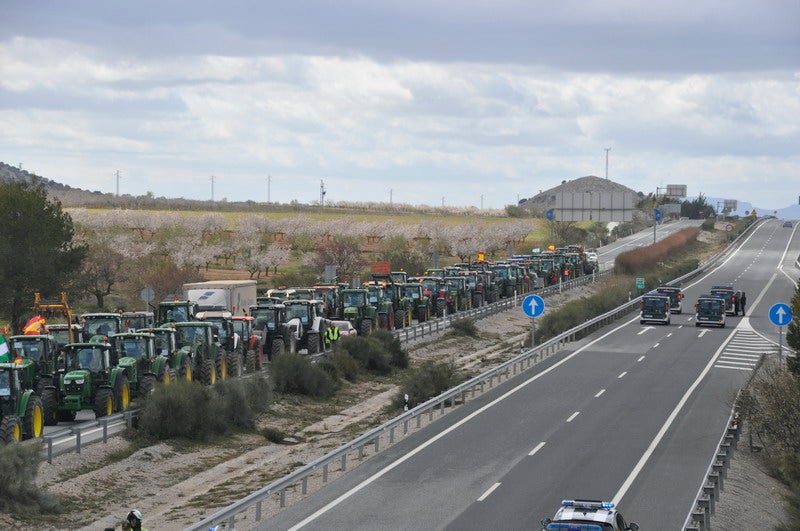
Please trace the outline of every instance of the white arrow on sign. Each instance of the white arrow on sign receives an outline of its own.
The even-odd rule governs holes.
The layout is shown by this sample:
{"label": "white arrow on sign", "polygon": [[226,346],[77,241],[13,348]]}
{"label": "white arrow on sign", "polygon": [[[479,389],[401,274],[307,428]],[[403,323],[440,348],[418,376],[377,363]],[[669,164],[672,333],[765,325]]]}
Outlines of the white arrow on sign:
{"label": "white arrow on sign", "polygon": [[776,311],[777,316],[778,314],[779,320],[779,324],[781,325],[783,324],[786,313],[783,307],[779,307]]}
{"label": "white arrow on sign", "polygon": [[530,300],[529,306],[531,309],[531,313],[536,315],[537,311],[538,305],[536,301],[536,298],[532,297]]}

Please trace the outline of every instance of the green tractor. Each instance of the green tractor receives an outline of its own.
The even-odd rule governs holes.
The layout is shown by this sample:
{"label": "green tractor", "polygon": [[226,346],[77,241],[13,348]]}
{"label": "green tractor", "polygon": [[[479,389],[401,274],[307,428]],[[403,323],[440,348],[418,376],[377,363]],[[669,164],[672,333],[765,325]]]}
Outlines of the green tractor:
{"label": "green tractor", "polygon": [[226,358],[227,374],[232,377],[242,377],[245,366],[244,354],[239,343],[240,339],[234,331],[233,316],[232,312],[215,310],[199,311],[195,316],[198,321],[205,322],[209,322],[216,326],[217,339],[222,353]]}
{"label": "green tractor", "polygon": [[176,339],[179,355],[191,361],[190,365],[192,373],[197,375],[200,381],[207,385],[215,384],[217,379],[224,380],[228,377],[226,356],[221,353],[222,349],[219,342],[219,335],[217,327],[212,322],[190,321],[188,322],[178,322],[170,324],[176,331]]}
{"label": "green tractor", "polygon": [[46,396],[54,392],[57,396],[57,420],[73,421],[79,410],[92,409],[97,418],[128,410],[130,406],[130,386],[124,367],[118,367],[115,353],[110,342],[98,339],[87,343],[74,343],[64,346],[59,364],[58,388],[48,388],[44,390],[43,402],[51,399]]}
{"label": "green tractor", "polygon": [[25,389],[22,385],[22,368],[16,364],[4,362],[0,364],[0,443],[18,442],[23,439],[38,438],[42,436],[44,423],[44,413],[41,399],[32,389]]}
{"label": "green tractor", "polygon": [[262,347],[262,360],[265,354],[268,361],[272,361],[276,357],[291,349],[291,334],[287,326],[287,319],[286,308],[283,303],[273,303],[269,302],[250,306],[249,311],[250,315],[253,319],[253,332],[260,336],[260,343]]}
{"label": "green tractor", "polygon": [[124,327],[121,313],[103,312],[99,313],[88,313],[80,315],[80,319],[84,332],[84,337],[90,339],[96,336],[108,337],[114,334],[127,331]]}
{"label": "green tractor", "polygon": [[422,323],[430,319],[432,314],[432,307],[430,299],[424,293],[422,284],[410,282],[399,285],[401,286],[402,298],[406,303],[415,319],[417,319],[418,323]]}
{"label": "green tractor", "polygon": [[158,304],[156,319],[156,323],[160,326],[170,323],[194,321],[196,313],[199,311],[198,303],[183,299],[177,296],[167,297]]}
{"label": "green tractor", "polygon": [[117,366],[123,368],[128,379],[133,398],[147,398],[153,391],[157,382],[168,384],[175,378],[174,373],[169,366],[169,357],[158,354],[155,345],[155,335],[151,333],[141,332],[114,334],[110,339],[118,359]]}
{"label": "green tractor", "polygon": [[373,279],[376,284],[382,285],[386,296],[391,301],[394,317],[394,322],[395,328],[400,329],[411,325],[414,317],[414,302],[403,297],[403,288],[401,283],[394,280],[394,276],[390,275],[373,274]]}
{"label": "green tractor", "polygon": [[377,319],[377,327],[381,329],[390,330],[395,329],[395,319],[394,308],[391,294],[387,290],[382,284],[376,283],[371,283],[366,286],[368,293],[368,297],[369,305],[375,308]]}
{"label": "green tractor", "polygon": [[247,373],[253,373],[262,370],[264,363],[263,354],[262,335],[253,329],[255,322],[254,316],[248,315],[234,315],[232,319],[234,335],[236,339],[234,346],[242,356],[244,360],[244,367]]}
{"label": "green tractor", "polygon": [[138,330],[141,332],[150,333],[154,334],[155,351],[157,355],[166,358],[171,372],[170,375],[173,379],[178,380],[192,381],[193,377],[191,358],[185,351],[181,351],[178,346],[177,332],[172,325],[155,328]]}
{"label": "green tractor", "polygon": [[42,400],[45,419],[52,419],[54,423],[56,416],[56,401],[52,400],[53,396],[44,394],[44,389],[55,386],[56,364],[60,345],[52,335],[45,334],[41,335],[20,335],[8,337],[8,342],[12,359],[0,359],[0,361],[13,361],[21,367],[20,378],[24,387],[33,390]]}
{"label": "green tractor", "polygon": [[377,324],[376,307],[369,304],[369,292],[365,289],[344,289],[342,293],[344,308],[344,316],[345,320],[349,321],[357,331],[359,335],[364,336],[368,335],[377,328]]}
{"label": "green tractor", "polygon": [[472,293],[467,284],[467,279],[463,276],[447,276],[445,280],[447,311],[450,314],[471,309],[472,305]]}

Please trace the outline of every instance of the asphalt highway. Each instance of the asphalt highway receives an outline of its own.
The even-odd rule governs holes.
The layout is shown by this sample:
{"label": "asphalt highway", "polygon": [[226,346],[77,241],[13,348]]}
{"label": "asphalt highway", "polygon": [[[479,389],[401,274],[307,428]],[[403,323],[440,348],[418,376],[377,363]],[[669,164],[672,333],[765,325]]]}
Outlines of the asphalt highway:
{"label": "asphalt highway", "polygon": [[[673,314],[671,325],[641,325],[634,314],[560,352],[529,372],[507,382],[383,452],[264,524],[260,529],[450,529],[455,530],[536,529],[541,518],[552,516],[563,498],[614,500],[627,519],[639,523],[642,529],[681,530],[726,425],[735,393],[750,375],[761,353],[777,357],[778,329],[768,321],[767,312],[773,303],[789,301],[800,272],[793,263],[800,253],[800,241],[795,228],[784,228],[778,220],[769,220],[758,226],[718,268],[684,285],[684,314]],[[727,328],[695,328],[693,302],[714,284],[731,284],[748,294],[747,317],[729,317]]]}

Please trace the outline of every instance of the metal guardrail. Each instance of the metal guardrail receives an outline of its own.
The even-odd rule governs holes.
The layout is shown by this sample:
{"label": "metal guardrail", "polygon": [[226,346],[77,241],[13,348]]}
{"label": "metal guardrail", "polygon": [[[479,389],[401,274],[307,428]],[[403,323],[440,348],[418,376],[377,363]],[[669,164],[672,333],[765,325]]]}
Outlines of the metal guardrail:
{"label": "metal guardrail", "polygon": [[[373,447],[376,453],[381,450],[381,445],[390,446],[399,438],[409,434],[411,424],[420,428],[425,417],[431,422],[436,414],[443,416],[447,407],[453,409],[461,405],[499,384],[521,373],[556,352],[565,344],[605,326],[636,309],[641,301],[639,296],[616,308],[567,331],[435,397],[367,432],[323,456],[305,465],[195,524],[186,528],[187,531],[203,531],[218,524],[224,524],[227,529],[234,530],[237,516],[247,511],[254,511],[253,521],[261,522],[263,504],[277,496],[280,507],[286,507],[288,490],[303,498],[308,492],[309,478],[320,474],[323,485],[328,482],[332,466],[339,465],[337,472],[346,473],[349,459],[363,460],[368,447]],[[721,252],[710,259],[695,270],[675,279],[669,283],[682,282],[704,273],[732,252],[739,240],[757,224],[752,224]],[[467,317],[465,311],[452,316],[436,320],[435,329],[433,322],[395,331],[395,335],[417,334],[414,330],[421,327],[428,333],[441,330],[452,320]],[[469,311],[502,311],[489,308],[493,306],[508,308],[515,304],[512,298]],[[592,278],[587,276],[569,282],[581,281],[587,282]],[[545,290],[536,290],[536,294],[542,294]],[[549,290],[559,286],[552,286],[544,289]],[[420,329],[419,338],[424,333]]]}
{"label": "metal guardrail", "polygon": [[109,435],[109,424],[117,425],[124,424],[130,429],[133,424],[133,420],[138,414],[138,408],[126,411],[91,421],[86,421],[74,426],[69,427],[47,434],[42,437],[46,450],[47,462],[51,464],[54,454],[53,447],[54,443],[68,439],[74,436],[75,440],[74,449],[76,453],[81,453],[81,447],[96,441],[84,442],[81,435],[86,431],[102,427],[102,435],[101,439],[104,444],[107,443]]}

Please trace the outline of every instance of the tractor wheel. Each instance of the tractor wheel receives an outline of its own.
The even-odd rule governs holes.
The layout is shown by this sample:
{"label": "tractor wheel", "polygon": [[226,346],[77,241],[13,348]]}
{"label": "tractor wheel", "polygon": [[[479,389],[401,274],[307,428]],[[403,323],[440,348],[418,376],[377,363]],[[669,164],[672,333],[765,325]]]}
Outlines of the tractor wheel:
{"label": "tractor wheel", "polygon": [[36,388],[36,394],[41,397],[44,395],[44,391],[46,387],[53,386],[53,378],[49,376],[42,376],[38,381]]}
{"label": "tractor wheel", "polygon": [[257,355],[256,351],[252,350],[248,350],[247,352],[245,364],[247,373],[253,373],[258,370],[257,365]]}
{"label": "tractor wheel", "polygon": [[77,412],[73,410],[62,410],[57,412],[57,422],[74,422],[77,416]]}
{"label": "tractor wheel", "polygon": [[407,314],[405,309],[400,309],[394,314],[395,320],[395,329],[401,329],[405,327],[407,318]]}
{"label": "tractor wheel", "polygon": [[307,337],[307,349],[309,354],[315,354],[320,352],[320,335],[317,333],[309,333]]}
{"label": "tractor wheel", "polygon": [[237,352],[231,352],[233,353],[228,353],[227,358],[228,372],[231,377],[240,378],[243,373],[243,362],[241,354]]}
{"label": "tractor wheel", "polygon": [[418,307],[417,310],[417,319],[418,323],[423,323],[426,319],[427,313],[427,309],[424,307]]}
{"label": "tractor wheel", "polygon": [[116,382],[115,388],[116,404],[116,411],[127,411],[130,406],[130,386],[126,375],[120,374]]}
{"label": "tractor wheel", "polygon": [[165,362],[159,367],[159,373],[157,377],[157,381],[161,383],[167,384],[171,383],[172,377],[172,371]]}
{"label": "tractor wheel", "polygon": [[270,361],[283,354],[285,349],[285,344],[283,339],[276,339],[278,338],[272,340],[271,345]]}
{"label": "tractor wheel", "polygon": [[191,361],[187,357],[183,357],[181,360],[180,366],[178,370],[178,378],[187,382],[191,382],[193,378],[193,373]]}
{"label": "tractor wheel", "polygon": [[114,398],[113,391],[108,388],[101,388],[96,394],[94,406],[94,411],[97,418],[105,417],[111,415],[114,411]]}
{"label": "tractor wheel", "polygon": [[446,306],[446,302],[444,299],[440,299],[436,301],[436,316],[439,317],[443,317],[445,314]]}
{"label": "tractor wheel", "polygon": [[139,388],[138,393],[139,397],[143,399],[149,398],[154,391],[156,382],[155,376],[151,375],[146,375],[142,377]]}
{"label": "tractor wheel", "polygon": [[209,359],[207,359],[202,362],[200,369],[200,381],[207,385],[212,385],[216,383],[217,373],[214,361]]}
{"label": "tractor wheel", "polygon": [[5,443],[19,442],[21,439],[21,428],[19,418],[15,415],[10,415],[2,418],[0,422],[0,442]]}
{"label": "tractor wheel", "polygon": [[386,314],[379,313],[377,317],[377,328],[380,329],[385,329],[387,325],[387,319]]}
{"label": "tractor wheel", "polygon": [[215,363],[216,365],[217,378],[222,381],[227,380],[228,376],[228,364],[226,355],[227,354],[223,353],[218,355]]}
{"label": "tractor wheel", "polygon": [[372,329],[372,320],[367,318],[362,319],[360,329],[357,333],[362,336],[367,336],[371,333]]}
{"label": "tractor wheel", "polygon": [[49,426],[56,425],[59,419],[58,410],[57,412],[58,405],[57,390],[52,387],[43,389],[41,396],[43,409],[44,420],[44,424]]}
{"label": "tractor wheel", "polygon": [[483,304],[483,297],[482,293],[475,293],[473,296],[473,308],[480,308]]}
{"label": "tractor wheel", "polygon": [[23,420],[24,429],[23,432],[23,439],[38,438],[42,436],[44,423],[42,402],[40,397],[36,395],[30,395]]}

